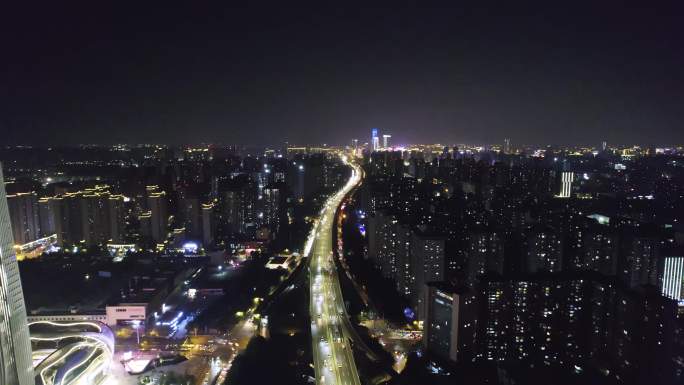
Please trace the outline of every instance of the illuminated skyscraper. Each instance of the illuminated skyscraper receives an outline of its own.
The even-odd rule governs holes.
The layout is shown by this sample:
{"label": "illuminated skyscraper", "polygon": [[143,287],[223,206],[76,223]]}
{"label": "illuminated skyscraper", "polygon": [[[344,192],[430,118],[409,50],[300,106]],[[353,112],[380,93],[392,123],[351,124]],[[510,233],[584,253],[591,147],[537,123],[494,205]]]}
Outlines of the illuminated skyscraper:
{"label": "illuminated skyscraper", "polygon": [[13,249],[13,241],[6,195],[2,173],[0,169],[0,384],[7,385],[27,385],[34,384],[30,342],[29,338],[25,307],[17,261]]}
{"label": "illuminated skyscraper", "polygon": [[372,128],[371,132],[372,134],[371,140],[372,148],[373,151],[377,151],[379,148],[379,130],[376,128]]}
{"label": "illuminated skyscraper", "polygon": [[572,184],[574,181],[574,172],[562,172],[561,176],[561,180],[560,191],[558,197],[567,198],[571,197],[572,193]]}
{"label": "illuminated skyscraper", "polygon": [[684,280],[684,257],[679,256],[664,257],[664,269],[662,285],[662,294],[667,297],[678,301],[682,300],[682,284]]}
{"label": "illuminated skyscraper", "polygon": [[385,134],[383,136],[383,148],[389,148],[390,141],[391,135]]}

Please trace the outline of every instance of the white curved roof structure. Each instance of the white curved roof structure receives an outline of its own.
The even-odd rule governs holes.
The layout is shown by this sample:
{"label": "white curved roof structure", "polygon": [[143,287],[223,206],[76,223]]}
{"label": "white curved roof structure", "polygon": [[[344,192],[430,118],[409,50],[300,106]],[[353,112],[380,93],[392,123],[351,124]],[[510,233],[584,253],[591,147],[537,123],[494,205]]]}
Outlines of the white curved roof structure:
{"label": "white curved roof structure", "polygon": [[34,369],[36,385],[97,385],[106,379],[114,351],[114,335],[110,328],[104,324],[92,321],[74,322],[62,322],[38,321],[29,324],[31,342],[34,347]]}

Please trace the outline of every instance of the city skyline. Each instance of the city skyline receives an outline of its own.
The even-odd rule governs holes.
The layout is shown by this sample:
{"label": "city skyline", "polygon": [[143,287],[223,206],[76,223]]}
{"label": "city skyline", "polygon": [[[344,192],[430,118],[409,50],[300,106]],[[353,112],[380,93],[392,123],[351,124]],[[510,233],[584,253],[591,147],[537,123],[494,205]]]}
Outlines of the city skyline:
{"label": "city skyline", "polygon": [[[182,378],[224,385],[273,383],[278,375],[324,383],[361,383],[370,377],[369,366],[391,378],[389,384],[432,383],[440,378],[479,378],[484,385],[497,367],[506,379],[565,375],[571,383],[637,384],[655,370],[660,374],[655,383],[664,385],[681,378],[680,361],[684,347],[675,337],[684,331],[684,307],[683,148],[617,147],[604,140],[587,149],[521,148],[510,138],[491,146],[421,145],[393,148],[393,134],[378,127],[365,133],[372,145],[322,146],[142,146],[2,147],[0,151],[6,178],[8,235],[5,248],[15,251],[24,290],[29,325],[48,325],[30,330],[35,369],[57,381],[66,371],[79,366],[85,353],[96,362],[67,379],[66,385],[106,384],[108,378],[132,385],[148,377],[163,381],[165,375],[152,369],[159,364]],[[260,367],[276,355],[297,366],[266,373]],[[107,342],[79,343],[97,328]],[[115,350],[111,351],[107,329],[113,332]],[[60,329],[75,333],[62,339]],[[523,373],[513,368],[529,363]]]}

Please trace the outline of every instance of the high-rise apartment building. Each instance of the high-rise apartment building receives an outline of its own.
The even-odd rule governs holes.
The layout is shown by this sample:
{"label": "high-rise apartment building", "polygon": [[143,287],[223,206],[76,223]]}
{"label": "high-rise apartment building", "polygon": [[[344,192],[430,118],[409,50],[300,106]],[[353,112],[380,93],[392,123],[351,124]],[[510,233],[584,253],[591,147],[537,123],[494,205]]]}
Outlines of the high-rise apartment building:
{"label": "high-rise apartment building", "polygon": [[536,226],[530,230],[527,241],[528,241],[527,260],[526,267],[528,272],[532,273],[541,272],[559,272],[562,268],[562,264],[563,240],[561,234],[555,229],[548,227]]}
{"label": "high-rise apartment building", "polygon": [[54,207],[54,203],[50,197],[43,197],[38,200],[39,225],[41,232],[42,237],[54,234],[56,233],[55,222]]}
{"label": "high-rise apartment building", "polygon": [[446,261],[445,254],[445,238],[440,236],[432,236],[414,233],[411,242],[410,266],[412,270],[412,274],[413,290],[410,298],[412,303],[418,310],[419,317],[423,317],[425,313],[424,305],[421,294],[426,283],[431,282],[439,282],[445,280]]}
{"label": "high-rise apartment building", "polygon": [[574,232],[572,235],[581,241],[580,248],[578,251],[578,260],[577,264],[580,268],[595,271],[608,276],[613,276],[617,274],[617,267],[619,248],[619,238],[617,233],[614,229],[604,225],[593,224],[588,227],[579,231]]}
{"label": "high-rise apartment building", "polygon": [[368,232],[369,242],[368,255],[380,270],[383,276],[394,280],[397,286],[397,290],[405,295],[409,295],[413,292],[412,282],[413,282],[410,257],[411,251],[411,241],[413,232],[410,227],[399,222],[397,217],[384,210],[379,210],[373,216],[369,217],[368,224]]}
{"label": "high-rise apartment building", "polygon": [[205,248],[212,244],[214,241],[214,236],[216,228],[214,209],[215,211],[215,205],[212,201],[211,203],[202,204],[201,210],[202,222],[202,241]]}
{"label": "high-rise apartment building", "polygon": [[475,349],[474,345],[476,328],[477,327],[475,297],[465,289],[452,287],[449,283],[428,283],[423,290],[425,309],[423,345],[427,351],[442,359],[456,362],[472,360]]}
{"label": "high-rise apartment building", "polygon": [[587,301],[588,282],[585,276],[562,276],[556,275],[554,279],[547,279],[548,273],[544,273],[540,276],[529,276],[525,279],[507,279],[499,277],[483,277],[476,291],[482,304],[478,318],[479,327],[476,354],[478,358],[499,361],[511,359],[522,360],[532,359],[550,363],[557,362],[579,362],[581,353],[579,344],[584,340],[581,331],[586,331],[586,325],[582,324],[583,316],[582,310]]}
{"label": "high-rise apartment building", "polygon": [[123,239],[124,215],[123,196],[110,194],[106,187],[101,188],[103,189],[83,193],[76,197],[77,201],[80,201],[80,217],[75,220],[81,221],[82,234],[81,238],[84,240],[86,245],[102,244],[107,242],[120,243]]}
{"label": "high-rise apartment building", "polygon": [[153,241],[160,243],[166,239],[168,232],[168,207],[166,194],[164,191],[160,190],[158,186],[146,186],[147,194],[147,202],[149,213],[149,219],[150,227],[149,234]]}
{"label": "high-rise apartment building", "polygon": [[393,232],[397,222],[396,218],[380,210],[372,220],[372,228],[375,236],[374,239],[377,243],[376,253],[371,256],[380,270],[382,275],[387,278],[393,278],[397,270],[396,261],[396,234]]}
{"label": "high-rise apartment building", "polygon": [[660,240],[657,235],[633,229],[622,234],[621,245],[622,249],[620,259],[618,262],[619,275],[621,279],[628,287],[633,288],[643,285],[651,285],[657,287],[662,287],[662,268],[660,254]]}
{"label": "high-rise apartment building", "polygon": [[12,233],[2,171],[0,170],[0,318],[0,384],[7,385],[34,385],[32,360],[26,313],[18,265],[13,249]]}
{"label": "high-rise apartment building", "polygon": [[25,244],[40,238],[40,224],[38,204],[38,199],[36,193],[32,191],[6,195],[9,212],[10,222],[12,227],[14,242],[17,244]]}
{"label": "high-rise apartment building", "polygon": [[493,231],[480,231],[469,234],[468,246],[466,251],[468,268],[467,273],[467,280],[469,285],[473,285],[476,281],[478,277],[490,273],[503,274],[504,264],[504,241],[500,233]]}
{"label": "high-rise apartment building", "polygon": [[411,290],[413,278],[411,275],[412,270],[411,265],[411,256],[410,258],[411,249],[412,231],[408,225],[399,223],[395,228],[396,240],[395,244],[396,250],[396,270],[395,279],[398,291],[405,296],[411,296]]}
{"label": "high-rise apartment building", "polygon": [[232,234],[242,234],[253,233],[260,221],[259,214],[259,203],[264,199],[259,200],[258,186],[250,176],[238,173],[232,179],[224,181],[219,187],[218,214],[218,224],[221,234],[225,235]]}
{"label": "high-rise apartment building", "polygon": [[261,223],[268,226],[272,232],[278,232],[279,228],[281,212],[282,186],[270,185],[263,189],[262,208],[263,210],[260,215]]}
{"label": "high-rise apartment building", "polygon": [[202,223],[200,198],[196,196],[185,196],[180,203],[181,216],[186,230],[186,234],[194,240],[199,240],[202,235]]}
{"label": "high-rise apartment building", "polygon": [[240,189],[232,189],[224,192],[222,195],[223,218],[230,227],[231,231],[237,233],[245,233],[245,224],[244,195]]}
{"label": "high-rise apartment building", "polygon": [[94,187],[75,192],[70,192],[52,197],[45,197],[38,200],[39,223],[41,230],[42,236],[57,234],[57,243],[62,246],[82,245],[86,246],[110,243],[121,243],[124,239],[126,214],[123,195],[112,194],[107,185],[98,185]]}

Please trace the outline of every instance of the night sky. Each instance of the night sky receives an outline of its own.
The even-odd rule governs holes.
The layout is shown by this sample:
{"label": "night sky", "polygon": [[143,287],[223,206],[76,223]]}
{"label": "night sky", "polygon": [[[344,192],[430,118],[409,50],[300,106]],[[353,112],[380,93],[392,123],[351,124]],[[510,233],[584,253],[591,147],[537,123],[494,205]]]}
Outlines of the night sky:
{"label": "night sky", "polygon": [[509,136],[514,144],[598,144],[602,139],[614,143],[667,144],[684,142],[684,5],[679,2],[641,2],[648,7],[630,8],[608,1],[524,3],[475,7],[461,4],[450,8],[428,8],[404,5],[387,8],[348,7],[334,8],[319,6],[274,8],[264,1],[251,8],[212,8],[199,1],[187,1],[183,7],[166,3],[102,6],[99,1],[76,5],[47,2],[2,10],[0,68],[0,144],[155,143],[227,143],[279,145],[283,142],[347,144],[354,137],[366,142],[371,126],[393,133],[394,142],[499,143]]}

